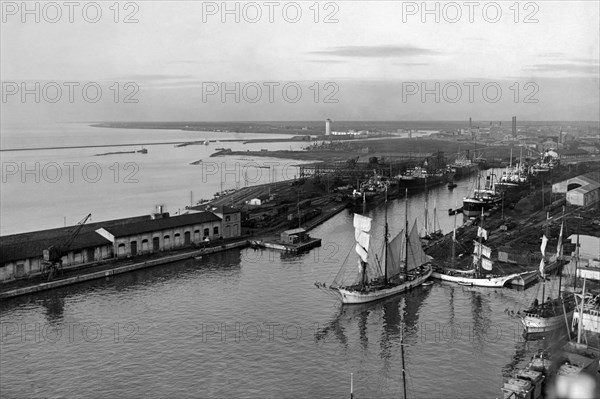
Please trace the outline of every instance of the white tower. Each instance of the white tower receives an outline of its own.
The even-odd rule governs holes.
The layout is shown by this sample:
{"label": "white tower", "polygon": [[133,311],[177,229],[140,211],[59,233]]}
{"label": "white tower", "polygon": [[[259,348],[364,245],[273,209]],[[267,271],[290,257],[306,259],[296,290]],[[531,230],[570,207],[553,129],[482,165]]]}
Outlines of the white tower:
{"label": "white tower", "polygon": [[329,136],[331,133],[331,119],[326,119],[326,127],[325,125],[326,132],[326,136]]}

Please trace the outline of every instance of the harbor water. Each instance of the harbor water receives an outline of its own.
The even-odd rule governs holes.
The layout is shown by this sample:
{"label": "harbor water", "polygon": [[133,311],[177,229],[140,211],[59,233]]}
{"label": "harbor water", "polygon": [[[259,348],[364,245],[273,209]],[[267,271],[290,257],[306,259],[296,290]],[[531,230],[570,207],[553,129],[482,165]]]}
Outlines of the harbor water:
{"label": "harbor water", "polygon": [[[298,255],[250,249],[234,250],[0,302],[1,333],[0,380],[3,398],[49,397],[214,398],[298,398],[303,397],[340,398],[349,396],[351,372],[354,376],[354,398],[396,398],[402,395],[402,347],[404,351],[408,397],[417,398],[499,398],[503,375],[524,364],[545,341],[524,342],[520,321],[507,311],[527,306],[535,288],[524,290],[474,288],[438,283],[378,303],[344,307],[315,288],[314,281],[331,282],[353,248],[352,215],[344,210],[310,233],[323,239],[323,247]],[[150,166],[160,158],[152,158],[146,166],[152,171],[136,191],[118,197],[104,194],[94,203],[92,193],[74,197],[68,208],[83,215],[89,200],[110,217],[127,216],[142,196],[155,192],[173,198],[185,196],[185,177],[164,187],[168,174],[179,177],[190,161],[208,156],[209,150],[197,145],[176,150],[172,145],[163,147],[160,155],[153,145],[148,155],[156,153],[171,168],[170,160],[186,158],[175,172]],[[429,191],[429,205],[436,204],[439,222],[445,233],[451,230],[455,220],[447,214],[473,187],[474,177],[460,182],[452,192],[442,185]],[[37,205],[44,212],[52,212],[38,202],[59,203],[64,199],[52,190],[46,197],[22,198],[19,208],[3,202],[2,219],[13,208],[25,224],[35,218]],[[392,234],[404,227],[406,201],[402,198],[389,201],[388,218]],[[408,218],[423,223],[425,193],[409,197]],[[384,209],[371,209],[377,231],[383,229]],[[86,148],[84,158],[103,151]],[[9,229],[17,229],[15,219],[9,219]],[[64,157],[82,158],[64,151]],[[113,212],[122,206],[124,215]],[[16,193],[5,197],[16,201]],[[40,157],[26,152],[23,156]]]}

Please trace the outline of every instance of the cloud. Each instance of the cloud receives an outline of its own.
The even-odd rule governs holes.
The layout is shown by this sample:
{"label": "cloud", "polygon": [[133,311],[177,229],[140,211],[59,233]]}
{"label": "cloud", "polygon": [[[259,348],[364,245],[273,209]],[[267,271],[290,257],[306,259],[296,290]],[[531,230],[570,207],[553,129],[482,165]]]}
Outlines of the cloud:
{"label": "cloud", "polygon": [[439,54],[439,52],[434,50],[424,48],[409,46],[401,46],[386,45],[382,46],[349,46],[335,47],[327,50],[315,51],[311,52],[311,54],[315,54],[342,57],[356,57],[379,58],[401,58],[414,56],[433,55]]}
{"label": "cloud", "polygon": [[596,59],[590,58],[574,58],[570,60],[571,62],[587,64],[590,64],[598,66],[599,60],[597,57]]}
{"label": "cloud", "polygon": [[307,61],[311,62],[318,63],[337,64],[346,63],[346,61],[340,60],[335,60],[317,59],[312,59]]}
{"label": "cloud", "polygon": [[200,61],[188,60],[173,60],[175,61],[171,61],[167,62],[170,64],[198,64],[202,63]]}
{"label": "cloud", "polygon": [[405,66],[428,66],[431,64],[427,63],[411,62],[405,62],[401,63],[394,63],[394,65]]}
{"label": "cloud", "polygon": [[193,75],[179,75],[157,74],[133,74],[126,76],[122,76],[118,78],[115,78],[115,80],[119,80],[142,81],[152,81],[150,82],[161,81],[184,80],[193,78]]}
{"label": "cloud", "polygon": [[599,64],[565,63],[544,63],[540,64],[529,65],[522,69],[526,71],[537,72],[562,72],[573,73],[598,74],[600,66]]}
{"label": "cloud", "polygon": [[537,54],[541,57],[546,58],[557,58],[564,57],[565,55],[564,53],[560,52],[545,52],[547,53],[543,53]]}

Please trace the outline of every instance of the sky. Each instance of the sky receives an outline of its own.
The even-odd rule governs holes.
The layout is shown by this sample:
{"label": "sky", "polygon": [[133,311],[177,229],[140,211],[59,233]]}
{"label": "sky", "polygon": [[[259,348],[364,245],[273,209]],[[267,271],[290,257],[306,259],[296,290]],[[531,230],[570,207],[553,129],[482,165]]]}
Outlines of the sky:
{"label": "sky", "polygon": [[74,6],[58,3],[2,1],[0,66],[3,123],[23,121],[114,121],[158,120],[173,121],[281,120],[469,120],[506,120],[515,114],[522,120],[599,120],[599,93],[600,3],[596,1],[478,2],[469,2],[339,1],[206,2],[191,1],[75,2]]}

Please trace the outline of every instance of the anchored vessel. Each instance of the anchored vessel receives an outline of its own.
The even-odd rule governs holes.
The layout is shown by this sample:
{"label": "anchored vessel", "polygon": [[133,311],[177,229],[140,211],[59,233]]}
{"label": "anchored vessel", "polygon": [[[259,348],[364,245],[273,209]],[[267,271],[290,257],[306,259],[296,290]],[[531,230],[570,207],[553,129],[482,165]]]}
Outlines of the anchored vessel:
{"label": "anchored vessel", "polygon": [[465,197],[463,200],[463,214],[468,217],[477,216],[483,212],[481,211],[486,211],[501,203],[503,197],[495,190],[493,182],[493,175],[491,175],[486,177],[486,181],[484,189],[480,187],[479,178],[478,181],[478,187],[474,191],[473,195],[469,197]]}
{"label": "anchored vessel", "polygon": [[[473,256],[473,268],[468,270],[462,270],[453,268],[439,267],[433,271],[432,277],[446,281],[457,283],[462,285],[488,287],[503,287],[506,283],[519,275],[518,273],[514,274],[497,276],[490,273],[493,268],[493,262],[490,260],[492,249],[482,243],[483,238],[487,239],[488,233],[482,226],[483,222],[483,214],[482,212],[480,225],[477,233],[478,241],[474,241]],[[452,253],[452,261],[454,261],[455,245],[456,239],[454,230]]]}
{"label": "anchored vessel", "polygon": [[333,283],[328,286],[324,283],[314,283],[317,287],[333,295],[345,304],[359,304],[378,300],[398,294],[420,285],[431,276],[432,271],[428,256],[424,253],[419,240],[416,220],[409,234],[407,219],[405,223],[405,229],[389,240],[386,204],[386,215],[383,245],[381,251],[377,251],[376,246],[371,234],[371,225],[372,219],[358,214],[354,214],[355,242],[355,251],[358,256],[359,271],[353,282],[347,286],[343,281],[347,264],[343,264]]}
{"label": "anchored vessel", "polygon": [[[530,308],[522,312],[520,316],[526,333],[541,333],[555,330],[565,325],[565,322],[569,323],[573,316],[574,305],[574,299],[571,295],[564,297],[561,293],[561,286],[562,278],[559,278],[559,292],[556,298],[549,298],[545,301],[545,251],[548,240],[545,234],[542,239],[541,249],[542,257],[540,264],[539,271],[542,281],[542,299],[541,304],[536,297]],[[562,257],[562,240],[563,224],[561,227],[557,248],[557,258]]]}

